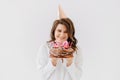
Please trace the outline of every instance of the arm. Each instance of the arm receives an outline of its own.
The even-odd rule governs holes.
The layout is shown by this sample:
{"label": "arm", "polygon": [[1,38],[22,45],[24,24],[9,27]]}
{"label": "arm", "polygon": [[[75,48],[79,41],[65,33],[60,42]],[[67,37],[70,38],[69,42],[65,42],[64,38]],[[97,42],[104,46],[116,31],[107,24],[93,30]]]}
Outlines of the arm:
{"label": "arm", "polygon": [[[70,74],[70,75],[73,79],[74,80],[79,80],[82,74],[82,58],[81,49],[76,52],[78,53],[74,53],[77,55],[74,57],[74,61],[71,62],[73,63],[69,66],[66,66],[67,69]],[[68,58],[68,60],[69,60],[69,59]]]}
{"label": "arm", "polygon": [[41,45],[38,51],[37,56],[37,68],[40,70],[41,74],[46,76],[46,78],[50,76],[55,69],[56,67],[52,65],[51,58],[49,58],[49,47],[48,49],[47,45]]}

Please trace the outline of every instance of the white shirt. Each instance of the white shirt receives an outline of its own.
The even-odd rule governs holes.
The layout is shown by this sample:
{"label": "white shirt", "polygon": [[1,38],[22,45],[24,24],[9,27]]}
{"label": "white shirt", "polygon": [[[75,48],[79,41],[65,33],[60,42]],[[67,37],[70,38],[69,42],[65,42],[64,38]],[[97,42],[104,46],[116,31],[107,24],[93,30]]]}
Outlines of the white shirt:
{"label": "white shirt", "polygon": [[82,64],[82,59],[81,50],[78,50],[76,54],[76,52],[74,53],[73,54],[74,58],[73,59],[73,63],[69,66],[67,68],[66,64],[66,60],[67,59],[63,58],[63,63],[62,61],[59,57],[59,59],[56,66],[53,66],[51,62],[51,58],[48,56],[50,55],[49,50],[50,50],[47,43],[46,43],[42,45],[41,45],[38,51],[37,60],[37,67],[40,71],[41,76],[42,74],[42,80],[80,80],[80,78],[82,74],[82,68],[81,70]]}

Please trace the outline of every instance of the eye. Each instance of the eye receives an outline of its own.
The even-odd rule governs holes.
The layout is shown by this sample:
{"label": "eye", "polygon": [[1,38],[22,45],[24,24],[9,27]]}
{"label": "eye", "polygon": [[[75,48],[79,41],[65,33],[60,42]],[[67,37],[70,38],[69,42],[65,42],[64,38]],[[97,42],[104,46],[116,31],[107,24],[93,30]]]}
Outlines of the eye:
{"label": "eye", "polygon": [[56,30],[59,32],[61,32],[61,30]]}
{"label": "eye", "polygon": [[66,31],[64,31],[64,33],[69,33]]}

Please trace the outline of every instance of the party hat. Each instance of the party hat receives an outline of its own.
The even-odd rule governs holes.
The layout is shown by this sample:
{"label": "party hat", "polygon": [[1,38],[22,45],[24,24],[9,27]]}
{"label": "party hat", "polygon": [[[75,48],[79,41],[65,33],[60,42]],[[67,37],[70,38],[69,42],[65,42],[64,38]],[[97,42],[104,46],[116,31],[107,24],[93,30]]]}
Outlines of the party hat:
{"label": "party hat", "polygon": [[60,4],[59,5],[59,19],[63,18],[67,18],[67,17],[62,8]]}

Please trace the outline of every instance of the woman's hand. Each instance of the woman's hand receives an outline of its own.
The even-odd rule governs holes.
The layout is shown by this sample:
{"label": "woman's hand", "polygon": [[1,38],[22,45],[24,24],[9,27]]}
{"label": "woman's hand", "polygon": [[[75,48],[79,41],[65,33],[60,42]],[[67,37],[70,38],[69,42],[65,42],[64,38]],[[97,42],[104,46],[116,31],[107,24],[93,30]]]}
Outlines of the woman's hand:
{"label": "woman's hand", "polygon": [[54,57],[55,56],[50,55],[51,61],[54,67],[55,66],[57,65],[58,58]]}
{"label": "woman's hand", "polygon": [[54,67],[55,66],[57,65],[58,58],[51,58],[51,61]]}
{"label": "woman's hand", "polygon": [[73,57],[68,57],[70,58],[66,58],[67,63],[66,64],[67,68],[68,67],[72,64],[73,60]]}

